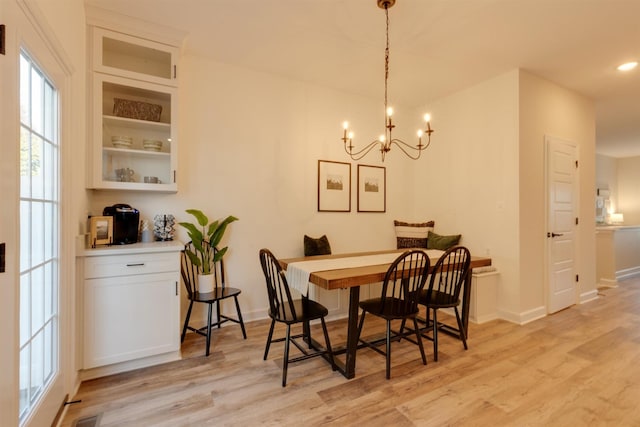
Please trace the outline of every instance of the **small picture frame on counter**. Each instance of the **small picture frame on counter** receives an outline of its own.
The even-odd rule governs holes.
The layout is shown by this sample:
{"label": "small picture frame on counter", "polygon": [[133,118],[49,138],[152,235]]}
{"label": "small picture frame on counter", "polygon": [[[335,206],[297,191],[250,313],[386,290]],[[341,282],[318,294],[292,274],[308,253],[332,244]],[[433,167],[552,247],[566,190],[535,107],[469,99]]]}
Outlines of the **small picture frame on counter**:
{"label": "small picture frame on counter", "polygon": [[90,218],[90,237],[91,247],[94,248],[98,245],[111,245],[113,242],[113,216],[94,216]]}

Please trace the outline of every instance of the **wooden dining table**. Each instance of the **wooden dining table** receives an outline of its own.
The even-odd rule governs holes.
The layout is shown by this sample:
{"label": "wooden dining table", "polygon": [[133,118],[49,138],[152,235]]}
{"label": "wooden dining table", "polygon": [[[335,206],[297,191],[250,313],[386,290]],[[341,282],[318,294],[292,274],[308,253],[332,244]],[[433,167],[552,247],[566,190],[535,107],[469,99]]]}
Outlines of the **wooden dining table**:
{"label": "wooden dining table", "polygon": [[[349,289],[350,293],[348,309],[347,343],[342,346],[333,346],[336,354],[345,354],[345,361],[335,360],[338,369],[347,379],[355,378],[356,356],[358,345],[358,321],[360,294],[360,286],[382,282],[391,262],[387,263],[318,271],[312,271],[309,275],[309,282],[326,290]],[[389,250],[364,252],[283,259],[278,260],[285,271],[289,265],[293,263],[329,259],[334,259],[394,253],[401,254],[407,249]],[[464,282],[461,316],[465,333],[467,332],[471,291],[471,273]],[[486,257],[471,256],[471,268],[491,266],[491,259]],[[432,267],[438,259],[430,257],[430,263]],[[455,329],[450,328],[449,333],[455,333]]]}

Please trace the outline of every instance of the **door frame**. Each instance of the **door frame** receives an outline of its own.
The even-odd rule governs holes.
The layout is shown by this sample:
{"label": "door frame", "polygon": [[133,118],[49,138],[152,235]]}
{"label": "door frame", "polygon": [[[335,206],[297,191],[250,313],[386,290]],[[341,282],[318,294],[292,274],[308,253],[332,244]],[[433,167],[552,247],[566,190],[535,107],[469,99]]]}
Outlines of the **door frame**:
{"label": "door frame", "polygon": [[0,304],[6,303],[0,306],[0,339],[3,344],[0,354],[0,362],[11,375],[3,375],[0,381],[0,425],[16,425],[19,419],[19,284],[20,280],[19,253],[19,227],[14,226],[19,220],[20,179],[18,175],[19,153],[18,144],[20,124],[19,111],[19,62],[20,50],[23,46],[56,86],[59,96],[59,234],[58,344],[57,373],[52,380],[53,390],[48,389],[25,420],[23,426],[50,426],[65,400],[66,396],[77,381],[74,326],[75,318],[75,235],[71,210],[73,198],[69,190],[72,175],[71,78],[74,71],[64,49],[35,0],[0,1],[0,10],[6,22],[6,54],[0,57],[0,76],[6,89],[3,93],[3,102],[0,108],[0,133],[4,155],[0,164],[12,177],[2,179],[3,208],[0,218],[4,224],[14,224],[10,227],[0,227],[0,241],[7,242],[6,273],[0,273]]}
{"label": "door frame", "polygon": [[[550,232],[550,185],[549,178],[550,166],[549,151],[552,143],[560,143],[570,145],[575,151],[575,161],[578,162],[580,157],[579,145],[572,141],[546,134],[544,135],[544,149],[545,209],[545,233]],[[550,307],[551,282],[550,277],[551,268],[550,239],[545,235],[545,246],[544,296],[545,310],[547,314],[551,314]],[[572,187],[573,199],[573,211],[575,218],[579,218],[580,196],[580,182],[579,163],[577,163],[576,170]],[[579,265],[579,257],[577,257],[577,250],[580,246],[580,233],[578,233],[578,224],[574,228],[573,251],[573,272],[576,276],[580,270]],[[574,284],[574,305],[579,303],[580,285],[578,280]]]}

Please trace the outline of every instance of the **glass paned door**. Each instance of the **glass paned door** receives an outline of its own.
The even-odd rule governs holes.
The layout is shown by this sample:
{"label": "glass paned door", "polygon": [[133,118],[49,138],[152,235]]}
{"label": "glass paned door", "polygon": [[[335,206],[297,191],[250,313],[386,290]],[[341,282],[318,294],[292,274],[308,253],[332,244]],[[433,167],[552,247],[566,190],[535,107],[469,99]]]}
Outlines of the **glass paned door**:
{"label": "glass paned door", "polygon": [[56,88],[26,52],[22,51],[20,55],[20,274],[20,361],[19,380],[20,394],[19,401],[20,421],[24,421],[45,391],[58,369],[58,355],[59,319],[58,315],[59,273],[59,165],[58,94]]}

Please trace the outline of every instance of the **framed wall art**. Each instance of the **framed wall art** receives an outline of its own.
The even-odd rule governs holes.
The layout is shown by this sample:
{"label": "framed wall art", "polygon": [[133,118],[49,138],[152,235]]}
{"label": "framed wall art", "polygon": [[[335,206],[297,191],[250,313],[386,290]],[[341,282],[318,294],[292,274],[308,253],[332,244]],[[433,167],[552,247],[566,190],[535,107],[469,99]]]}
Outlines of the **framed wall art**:
{"label": "framed wall art", "polygon": [[386,171],[385,167],[365,165],[358,165],[357,174],[357,212],[386,212]]}
{"label": "framed wall art", "polygon": [[90,218],[90,239],[91,245],[94,249],[98,245],[109,245],[113,243],[113,216],[94,216]]}
{"label": "framed wall art", "polygon": [[318,212],[351,212],[351,163],[338,162],[323,160],[318,160]]}

